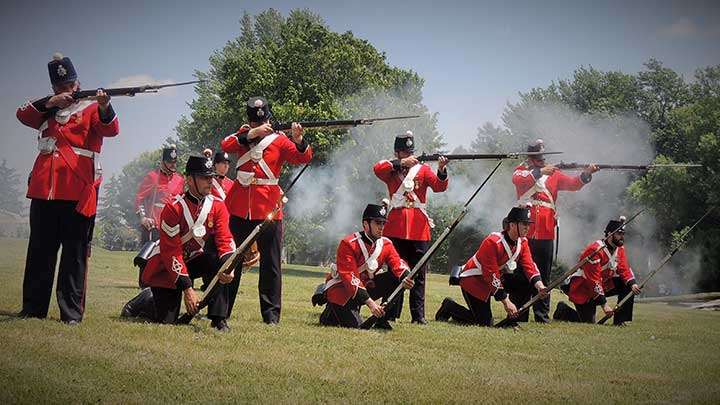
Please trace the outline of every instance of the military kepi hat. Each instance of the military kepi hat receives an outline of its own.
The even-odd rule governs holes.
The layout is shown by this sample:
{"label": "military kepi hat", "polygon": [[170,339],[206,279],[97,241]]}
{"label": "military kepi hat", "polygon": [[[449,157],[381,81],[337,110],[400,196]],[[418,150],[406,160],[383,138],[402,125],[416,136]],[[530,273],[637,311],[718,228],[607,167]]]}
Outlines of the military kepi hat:
{"label": "military kepi hat", "polygon": [[383,221],[383,222],[387,220],[387,208],[383,205],[372,204],[368,204],[364,210],[362,220],[372,220]]}
{"label": "military kepi hat", "polygon": [[169,145],[171,146],[164,147],[162,151],[162,161],[169,162],[175,162],[177,159],[177,151],[175,146],[173,145]]}
{"label": "military kepi hat", "polygon": [[514,223],[521,222],[532,223],[535,222],[531,220],[531,216],[530,209],[526,207],[513,207],[507,215],[506,219],[508,223]]}
{"label": "military kepi hat", "polygon": [[213,162],[210,158],[203,156],[199,156],[193,155],[188,158],[185,169],[185,175],[194,175],[210,177],[215,175],[213,168]]}
{"label": "military kepi hat", "polygon": [[216,163],[230,162],[229,156],[228,153],[220,151],[221,152],[216,152],[214,156],[213,162]]}
{"label": "military kepi hat", "polygon": [[617,233],[624,233],[625,231],[624,227],[626,220],[625,216],[620,216],[619,219],[615,220],[615,219],[609,221],[605,229],[605,234],[609,234],[617,230],[616,234]]}
{"label": "military kepi hat", "polygon": [[269,120],[272,116],[271,110],[267,100],[262,97],[253,97],[248,100],[246,107],[248,119],[251,122],[264,122]]}
{"label": "military kepi hat", "polygon": [[48,70],[51,83],[54,86],[77,80],[77,73],[69,57],[65,57],[60,53],[55,53],[52,60],[48,64]]}
{"label": "military kepi hat", "polygon": [[395,152],[403,151],[412,152],[414,151],[414,137],[412,132],[408,130],[404,133],[396,136],[394,144],[394,148]]}

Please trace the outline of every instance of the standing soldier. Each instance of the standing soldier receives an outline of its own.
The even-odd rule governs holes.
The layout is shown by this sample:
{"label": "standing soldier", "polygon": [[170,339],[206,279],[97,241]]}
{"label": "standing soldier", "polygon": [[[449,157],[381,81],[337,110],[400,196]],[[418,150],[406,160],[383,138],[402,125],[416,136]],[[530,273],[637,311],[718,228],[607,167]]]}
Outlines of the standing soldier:
{"label": "standing soldier", "polygon": [[[580,256],[580,260],[584,259],[598,248],[603,247],[600,251],[567,280],[563,288],[570,300],[575,306],[577,312],[563,302],[558,303],[553,319],[578,322],[595,323],[596,306],[601,306],[603,311],[606,315],[613,315],[613,310],[607,303],[607,296],[617,295],[619,301],[631,292],[635,295],[639,294],[641,290],[635,281],[635,276],[627,261],[624,245],[624,216],[617,220],[610,220],[605,229],[605,239],[596,241],[588,245]],[[634,296],[629,299],[614,315],[614,324],[621,326],[632,320]]]}
{"label": "standing soldier", "polygon": [[[177,196],[163,208],[160,221],[160,244],[151,256],[142,275],[143,283],[150,286],[155,309],[155,320],[160,323],[175,323],[179,315],[181,295],[188,312],[197,313],[198,299],[193,289],[192,278],[203,278],[206,282],[214,276],[224,261],[228,259],[236,248],[229,229],[229,215],[224,203],[210,195],[214,173],[211,159],[198,156],[190,156],[186,164],[185,181],[187,192]],[[208,313],[212,327],[224,332],[229,330],[226,320],[227,316],[227,295],[222,291],[209,302]],[[229,274],[222,273],[219,277],[219,282],[225,284],[233,280],[234,271]]]}
{"label": "standing soldier", "polygon": [[[445,157],[439,157],[437,174],[433,172],[429,165],[420,163],[414,155],[414,139],[411,130],[397,136],[394,143],[395,160],[383,160],[375,164],[374,169],[376,176],[386,184],[390,197],[390,210],[384,234],[390,239],[402,258],[413,268],[428,249],[431,237],[430,230],[434,225],[426,210],[427,189],[431,188],[434,192],[444,192],[448,185],[448,177],[446,168],[448,161]],[[426,324],[424,307],[426,268],[424,267],[415,275],[414,286],[410,291],[410,310],[413,323]],[[402,310],[404,293],[399,298],[393,314],[388,314],[389,319],[393,320],[399,317]]]}
{"label": "standing soldier", "polygon": [[174,196],[183,193],[183,177],[177,173],[177,151],[175,145],[171,145],[162,149],[162,157],[159,167],[147,173],[139,185],[135,200],[136,213],[140,221],[141,244],[157,239],[157,229],[160,219],[160,215],[166,203],[172,200]]}
{"label": "standing soldier", "polygon": [[[594,165],[590,165],[584,169],[580,175],[575,177],[567,175],[552,165],[546,165],[544,155],[534,155],[515,168],[512,179],[515,186],[519,204],[531,204],[531,217],[533,221],[528,234],[529,244],[533,258],[539,269],[543,282],[547,283],[549,278],[553,260],[554,241],[556,236],[555,230],[557,223],[556,203],[559,191],[577,191],[591,181],[592,174],[599,169]],[[535,322],[549,323],[550,295],[539,301],[533,306]],[[542,140],[538,140],[527,148],[527,152],[544,152],[544,145]]]}
{"label": "standing soldier", "polygon": [[[279,202],[282,191],[277,183],[284,163],[297,164],[308,163],[312,158],[312,148],[303,140],[303,127],[296,123],[292,123],[292,139],[281,132],[275,132],[269,122],[272,115],[267,101],[261,97],[252,97],[248,102],[246,107],[249,124],[241,127],[237,132],[226,137],[221,143],[223,151],[238,154],[236,183],[231,187],[226,199],[226,204],[230,213],[230,227],[237,244],[240,245],[258,224],[262,223]],[[266,324],[276,324],[280,322],[282,281],[280,264],[282,245],[282,210],[258,238],[258,248],[260,253],[259,280],[258,285],[261,315]],[[232,311],[240,280],[238,275],[229,286],[229,315]]]}
{"label": "standing soldier", "polygon": [[[468,309],[449,298],[445,298],[436,314],[436,321],[446,321],[451,318],[460,323],[487,326],[492,326],[493,321],[489,296],[502,303],[508,316],[512,318],[516,317],[519,303],[514,290],[518,284],[515,279],[521,277],[540,294],[546,294],[546,289],[536,265],[533,261],[526,235],[532,223],[530,209],[513,207],[503,222],[508,225],[502,233],[494,232],[484,239],[477,251],[465,264],[460,275],[460,286]],[[523,287],[518,290],[521,298],[527,295]]]}
{"label": "standing soldier", "polygon": [[232,180],[226,177],[228,171],[230,166],[230,160],[227,152],[220,151],[215,153],[213,161],[214,163],[214,169],[216,174],[211,185],[213,185],[212,192],[213,195],[224,201],[234,183]]}
{"label": "standing soldier", "polygon": [[[363,231],[351,234],[342,239],[337,249],[336,266],[328,276],[324,288],[327,302],[326,307],[320,317],[321,325],[357,328],[364,322],[360,315],[360,307],[365,304],[374,316],[381,318],[385,315],[384,309],[373,300],[383,297],[388,297],[402,280],[404,288],[412,288],[413,280],[406,277],[410,270],[406,262],[402,260],[389,239],[382,236],[386,221],[386,207],[369,203],[363,213],[362,221]],[[386,319],[376,324],[377,328],[392,329]],[[387,266],[389,271],[382,271],[382,266]]]}
{"label": "standing soldier", "polygon": [[104,138],[116,136],[119,132],[119,125],[108,95],[99,88],[94,99],[74,100],[72,93],[80,89],[76,71],[70,59],[56,53],[47,65],[54,95],[23,105],[17,111],[17,117],[23,124],[39,131],[38,146],[40,153],[36,159],[30,176],[27,197],[31,199],[30,214],[30,234],[23,285],[23,306],[21,316],[43,318],[47,316],[57,261],[58,248],[62,245],[56,294],[62,322],[76,324],[82,321],[85,305],[87,262],[90,251],[89,244],[96,213],[97,197],[101,180],[99,156]]}

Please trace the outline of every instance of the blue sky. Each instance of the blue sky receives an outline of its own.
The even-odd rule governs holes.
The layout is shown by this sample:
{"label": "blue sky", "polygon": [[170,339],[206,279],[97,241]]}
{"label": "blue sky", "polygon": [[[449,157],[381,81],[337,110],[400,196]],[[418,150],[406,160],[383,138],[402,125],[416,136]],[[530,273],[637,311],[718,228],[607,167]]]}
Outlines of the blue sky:
{"label": "blue sky", "polygon": [[[441,2],[377,1],[350,2],[332,1],[280,2],[208,1],[99,2],[95,1],[5,2],[0,20],[0,45],[3,57],[0,85],[5,95],[0,99],[0,156],[26,176],[35,157],[35,132],[19,124],[14,116],[16,107],[26,101],[49,93],[46,63],[57,50],[73,59],[85,89],[123,83],[130,78],[165,81],[191,81],[194,70],[207,70],[209,55],[239,33],[239,20],[244,10],[254,14],[271,6],[286,15],[293,8],[308,8],[321,15],[332,31],[352,31],[386,54],[390,64],[415,71],[426,80],[423,102],[439,115],[439,128],[450,146],[468,145],[483,121],[499,123],[504,104],[517,100],[517,93],[567,77],[580,66],[593,66],[599,69],[635,73],[652,56],[689,78],[697,67],[720,64],[720,2],[678,1],[573,1]],[[156,94],[113,99],[121,124],[121,136],[106,142],[102,153],[106,172],[114,173],[139,152],[156,148],[172,133],[179,117],[190,112],[186,105],[193,97],[192,88],[181,88]]]}

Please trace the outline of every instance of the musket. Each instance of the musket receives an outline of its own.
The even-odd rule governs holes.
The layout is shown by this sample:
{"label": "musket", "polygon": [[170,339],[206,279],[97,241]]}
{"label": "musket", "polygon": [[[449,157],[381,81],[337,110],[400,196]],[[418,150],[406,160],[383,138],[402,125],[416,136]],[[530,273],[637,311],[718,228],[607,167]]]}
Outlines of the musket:
{"label": "musket", "polygon": [[[406,277],[412,279],[415,275],[429,260],[448,236],[453,231],[468,212],[468,207],[475,197],[498,169],[502,163],[502,159],[484,180],[467,201],[459,214],[451,224],[445,228],[441,235],[436,240],[424,255],[420,259]],[[383,304],[388,311],[399,298],[399,296],[403,289],[404,278]],[[373,327],[379,319],[372,315],[360,325],[360,329],[369,329]]]}
{"label": "musket", "polygon": [[[337,120],[315,121],[297,121],[303,128],[341,128],[356,127],[362,125],[371,125],[376,122],[382,121],[406,119],[419,118],[421,115],[410,115],[406,116],[401,116],[377,118],[358,119],[350,120]],[[290,130],[292,126],[292,123],[282,123],[276,122],[271,124],[274,131]]]}
{"label": "musket", "polygon": [[[288,202],[286,195],[309,166],[309,163],[304,165],[300,171],[295,176],[284,192],[283,192],[275,207],[266,217],[261,223],[256,226],[218,270],[216,274],[210,282],[207,287],[195,313],[187,312],[177,319],[177,324],[189,324],[198,313],[209,304],[209,300],[215,295],[219,288],[219,277],[221,273],[229,274],[234,270],[238,268],[242,269],[244,258],[243,253],[255,242],[262,232],[272,221],[279,212],[283,204]],[[234,277],[240,277],[242,274],[238,274]]]}
{"label": "musket", "polygon": [[[690,232],[716,207],[712,207],[685,232],[681,235],[680,240],[670,253],[665,256],[657,267],[652,271],[648,275],[638,287],[642,290],[646,284],[666,263],[670,261],[673,256],[683,247],[687,240],[685,239]],[[617,310],[633,296],[633,292],[630,292],[617,303],[613,309],[613,313],[610,315],[606,315],[596,323],[598,324],[603,324],[608,320],[613,317]]]}
{"label": "musket", "polygon": [[[180,86],[204,82],[206,80],[196,80],[194,81],[190,81],[178,83],[164,84],[155,85],[150,84],[132,87],[110,88],[103,88],[102,90],[107,94],[111,96],[129,96],[131,97],[138,93],[156,93],[161,88]],[[96,96],[97,89],[93,90],[82,90],[71,93],[74,100]]]}
{"label": "musket", "polygon": [[561,154],[564,152],[512,152],[508,153],[486,154],[442,154],[438,153],[430,154],[423,153],[422,155],[416,157],[418,161],[422,162],[433,161],[437,161],[442,156],[446,157],[449,160],[484,160],[507,159],[515,159],[525,157],[530,157],[540,155],[550,155]]}
{"label": "musket", "polygon": [[[542,295],[540,294],[534,296],[517,311],[516,318],[528,311],[532,306],[534,304],[548,294],[555,288],[562,284],[565,280],[577,271],[581,267],[589,261],[605,247],[605,243],[603,242],[598,247],[568,270],[559,277],[551,282],[546,287],[546,293]],[[646,210],[644,208],[633,215],[620,227],[609,233],[605,238],[606,239],[629,224],[642,213]],[[515,320],[509,316],[493,325],[495,327],[504,327]]]}
{"label": "musket", "polygon": [[[638,165],[625,165],[603,164],[595,164],[599,169],[606,170],[638,170],[645,171],[660,168],[689,168],[702,167],[701,164],[679,163],[675,164],[660,164]],[[583,169],[591,164],[587,163],[566,163],[562,162],[553,166],[557,167],[556,168],[564,170],[576,170]]]}

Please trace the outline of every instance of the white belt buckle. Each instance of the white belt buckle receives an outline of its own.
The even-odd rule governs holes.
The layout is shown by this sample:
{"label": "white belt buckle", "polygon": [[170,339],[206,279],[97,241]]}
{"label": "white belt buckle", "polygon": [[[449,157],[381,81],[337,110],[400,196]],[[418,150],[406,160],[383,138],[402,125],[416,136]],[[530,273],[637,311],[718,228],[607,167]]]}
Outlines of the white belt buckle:
{"label": "white belt buckle", "polygon": [[38,139],[38,149],[41,153],[46,154],[50,154],[57,150],[56,143],[56,139],[52,137],[42,137]]}

